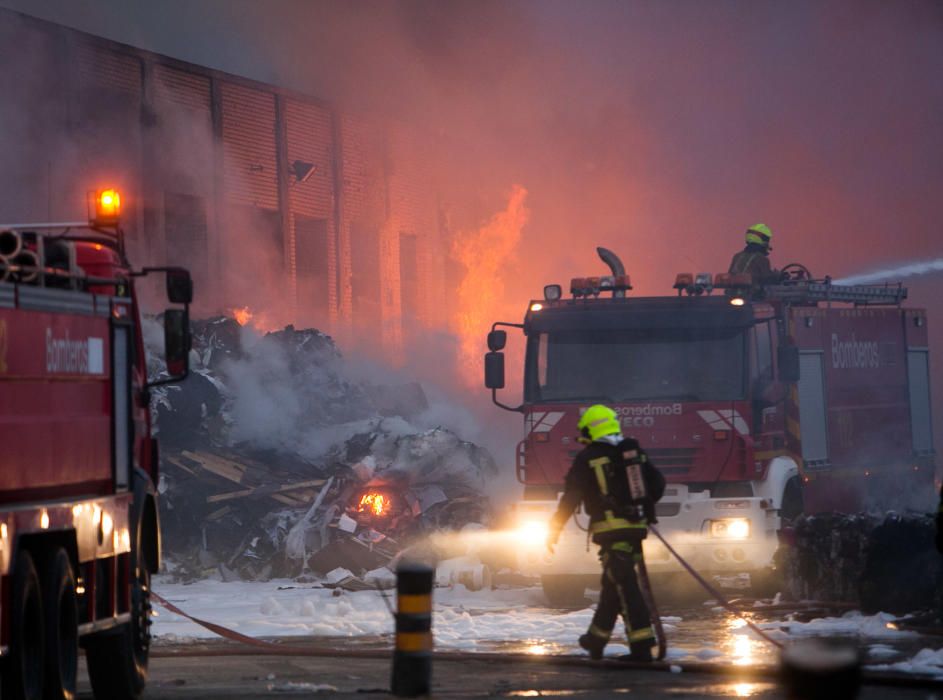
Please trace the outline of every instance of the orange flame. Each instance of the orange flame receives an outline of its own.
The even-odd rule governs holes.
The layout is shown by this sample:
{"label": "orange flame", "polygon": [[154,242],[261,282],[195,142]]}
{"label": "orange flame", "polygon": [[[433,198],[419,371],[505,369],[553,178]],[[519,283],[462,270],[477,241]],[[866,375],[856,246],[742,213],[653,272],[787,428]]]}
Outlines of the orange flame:
{"label": "orange flame", "polygon": [[253,314],[247,306],[240,308],[235,308],[231,309],[232,316],[240,326],[244,326],[252,320]]}
{"label": "orange flame", "polygon": [[372,514],[379,516],[383,514],[387,506],[387,500],[383,494],[379,493],[367,493],[362,496],[357,512],[372,512]]}
{"label": "orange flame", "polygon": [[469,386],[477,387],[480,383],[482,342],[491,324],[504,308],[505,267],[514,256],[530,213],[525,203],[528,191],[520,185],[513,186],[506,209],[497,213],[478,231],[461,233],[454,238],[451,255],[466,267],[466,273],[457,290],[456,330],[460,338],[460,361],[462,374]]}

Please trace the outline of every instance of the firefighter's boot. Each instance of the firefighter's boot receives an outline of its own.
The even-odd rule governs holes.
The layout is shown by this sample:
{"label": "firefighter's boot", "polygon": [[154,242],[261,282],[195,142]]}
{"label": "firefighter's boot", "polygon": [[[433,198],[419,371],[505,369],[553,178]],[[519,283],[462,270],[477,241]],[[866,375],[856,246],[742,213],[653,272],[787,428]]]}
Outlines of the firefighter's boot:
{"label": "firefighter's boot", "polygon": [[649,662],[653,661],[652,650],[652,645],[650,641],[638,642],[629,644],[630,653],[620,658],[623,660],[637,662]]}
{"label": "firefighter's boot", "polygon": [[602,658],[604,649],[606,645],[606,641],[595,635],[587,633],[580,636],[578,641],[579,646],[588,652],[592,660],[598,660]]}

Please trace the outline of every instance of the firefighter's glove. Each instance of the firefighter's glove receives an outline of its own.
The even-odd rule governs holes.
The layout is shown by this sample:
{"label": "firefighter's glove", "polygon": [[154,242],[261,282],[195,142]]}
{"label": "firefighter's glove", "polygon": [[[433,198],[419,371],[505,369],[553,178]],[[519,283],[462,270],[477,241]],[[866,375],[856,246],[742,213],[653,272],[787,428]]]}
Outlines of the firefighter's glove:
{"label": "firefighter's glove", "polygon": [[554,554],[554,548],[559,538],[560,533],[559,529],[551,528],[548,532],[546,540],[546,545],[547,549],[550,554]]}

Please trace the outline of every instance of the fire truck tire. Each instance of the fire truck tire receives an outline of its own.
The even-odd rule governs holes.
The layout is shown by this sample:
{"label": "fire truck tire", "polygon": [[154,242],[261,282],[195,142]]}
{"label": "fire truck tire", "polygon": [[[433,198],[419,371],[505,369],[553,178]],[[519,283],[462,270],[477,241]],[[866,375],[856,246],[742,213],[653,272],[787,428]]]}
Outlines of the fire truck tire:
{"label": "fire truck tire", "polygon": [[586,587],[586,577],[579,575],[555,574],[541,576],[541,583],[544,594],[550,607],[559,608],[580,608],[585,607],[586,603],[585,591]]}
{"label": "fire truck tire", "polygon": [[144,562],[138,558],[139,563],[135,568],[136,574],[131,593],[131,623],[122,626],[116,633],[89,640],[85,645],[88,672],[95,698],[102,700],[137,700],[143,696],[147,678],[150,637],[150,575]]}
{"label": "fire truck tire", "polygon": [[10,632],[10,655],[2,664],[2,696],[8,700],[41,700],[43,695],[44,673],[44,634],[42,594],[39,580],[31,555],[22,549],[16,559],[13,579],[12,616]]}
{"label": "fire truck tire", "polygon": [[59,547],[52,551],[43,561],[41,577],[45,618],[45,678],[44,699],[49,700],[71,700],[75,699],[78,656],[78,617],[75,580],[69,556],[63,548]]}

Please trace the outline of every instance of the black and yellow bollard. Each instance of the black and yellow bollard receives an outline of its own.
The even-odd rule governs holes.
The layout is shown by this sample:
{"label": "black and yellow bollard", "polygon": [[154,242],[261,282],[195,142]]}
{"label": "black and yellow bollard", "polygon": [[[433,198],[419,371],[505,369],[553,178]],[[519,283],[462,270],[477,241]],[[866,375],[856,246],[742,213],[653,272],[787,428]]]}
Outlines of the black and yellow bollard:
{"label": "black and yellow bollard", "polygon": [[392,675],[392,692],[394,696],[411,697],[430,694],[432,654],[432,591],[434,580],[434,569],[426,565],[417,563],[402,563],[397,568],[397,612],[395,618],[395,644]]}

